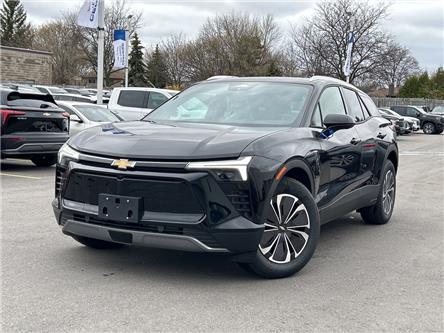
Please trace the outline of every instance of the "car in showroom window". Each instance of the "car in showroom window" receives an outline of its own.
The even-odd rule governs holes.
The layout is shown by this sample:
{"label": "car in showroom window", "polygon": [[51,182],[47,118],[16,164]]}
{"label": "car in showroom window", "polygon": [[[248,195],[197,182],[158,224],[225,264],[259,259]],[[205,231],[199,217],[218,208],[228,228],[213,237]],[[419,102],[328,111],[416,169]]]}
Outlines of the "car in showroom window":
{"label": "car in showroom window", "polygon": [[134,245],[200,252],[225,253],[250,271],[267,278],[276,278],[292,275],[304,267],[313,255],[319,238],[320,225],[357,210],[366,224],[385,224],[390,220],[395,202],[398,149],[390,121],[382,118],[370,98],[350,84],[334,79],[316,76],[311,78],[217,78],[198,83],[171,98],[140,121],[109,123],[87,129],[70,139],[59,152],[56,172],[55,197],[52,204],[57,222],[63,232],[86,246],[103,249]]}

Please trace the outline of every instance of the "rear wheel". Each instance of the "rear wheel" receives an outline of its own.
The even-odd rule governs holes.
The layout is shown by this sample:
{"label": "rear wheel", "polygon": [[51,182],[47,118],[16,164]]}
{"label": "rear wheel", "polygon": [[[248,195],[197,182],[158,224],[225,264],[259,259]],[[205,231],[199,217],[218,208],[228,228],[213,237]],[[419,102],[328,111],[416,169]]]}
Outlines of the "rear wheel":
{"label": "rear wheel", "polygon": [[270,201],[265,209],[264,232],[255,255],[252,261],[241,265],[263,277],[270,278],[280,278],[292,275],[304,267],[308,262],[312,256],[315,250],[319,236],[320,225],[318,209],[311,194],[306,187],[299,182],[289,178],[284,178],[278,186]]}
{"label": "rear wheel", "polygon": [[395,169],[391,161],[387,161],[383,170],[383,179],[380,190],[377,202],[373,205],[368,207],[363,208],[359,211],[365,223],[372,224],[383,224],[387,223],[390,219],[393,211],[396,193],[396,176]]}
{"label": "rear wheel", "polygon": [[430,122],[426,122],[425,124],[424,122],[423,128],[423,132],[426,134],[434,134],[436,132],[436,128],[434,124]]}
{"label": "rear wheel", "polygon": [[43,167],[48,167],[54,165],[57,161],[57,155],[44,155],[40,156],[36,156],[31,158],[31,160],[36,166]]}
{"label": "rear wheel", "polygon": [[72,238],[84,245],[95,249],[114,249],[121,248],[125,246],[125,244],[110,242],[91,238],[82,236],[72,235]]}

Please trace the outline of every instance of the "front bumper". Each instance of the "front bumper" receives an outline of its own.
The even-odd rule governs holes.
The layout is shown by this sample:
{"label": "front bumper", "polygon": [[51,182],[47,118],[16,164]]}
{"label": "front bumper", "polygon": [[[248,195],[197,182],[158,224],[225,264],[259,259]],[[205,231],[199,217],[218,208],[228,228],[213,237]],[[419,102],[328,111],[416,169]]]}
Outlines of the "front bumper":
{"label": "front bumper", "polygon": [[[254,222],[258,220],[251,207],[256,206],[253,195],[249,194],[247,200],[239,201],[248,191],[251,184],[244,182],[238,186],[234,184],[219,184],[208,172],[188,172],[169,170],[162,172],[150,170],[121,171],[113,169],[70,162],[68,169],[62,171],[59,165],[56,172],[56,197],[53,203],[54,212],[58,223],[65,234],[75,235],[128,244],[187,251],[207,252],[243,253],[256,251],[263,232],[263,225]],[[145,208],[138,223],[130,223],[105,219],[99,213],[98,203],[95,199],[98,193],[125,195],[131,194],[143,198]],[[165,202],[169,199],[174,200],[175,206]]]}

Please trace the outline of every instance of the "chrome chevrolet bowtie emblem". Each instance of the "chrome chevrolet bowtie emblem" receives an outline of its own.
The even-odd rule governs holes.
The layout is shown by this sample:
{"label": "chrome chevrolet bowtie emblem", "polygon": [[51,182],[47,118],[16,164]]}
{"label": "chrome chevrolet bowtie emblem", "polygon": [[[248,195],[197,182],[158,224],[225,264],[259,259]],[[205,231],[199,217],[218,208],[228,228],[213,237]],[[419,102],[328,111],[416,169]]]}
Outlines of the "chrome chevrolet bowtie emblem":
{"label": "chrome chevrolet bowtie emblem", "polygon": [[118,160],[114,160],[111,164],[111,166],[114,166],[120,169],[126,170],[128,168],[132,168],[135,166],[136,162],[132,161],[130,161],[127,159],[120,159]]}
{"label": "chrome chevrolet bowtie emblem", "polygon": [[46,116],[51,116],[51,114],[50,113],[44,112],[43,115]]}

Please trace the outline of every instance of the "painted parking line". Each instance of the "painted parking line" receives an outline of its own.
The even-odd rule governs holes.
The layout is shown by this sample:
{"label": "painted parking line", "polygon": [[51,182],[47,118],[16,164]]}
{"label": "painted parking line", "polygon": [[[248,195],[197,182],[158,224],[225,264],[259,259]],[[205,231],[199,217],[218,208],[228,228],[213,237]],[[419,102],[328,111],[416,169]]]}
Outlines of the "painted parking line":
{"label": "painted parking line", "polygon": [[35,180],[39,180],[42,178],[40,177],[29,176],[14,174],[0,172],[0,176],[4,176],[20,178],[31,179]]}
{"label": "painted parking line", "polygon": [[444,156],[444,152],[420,152],[410,151],[406,151],[404,152],[400,152],[399,156],[425,156],[429,155],[436,156]]}

